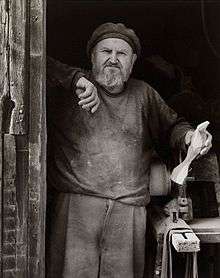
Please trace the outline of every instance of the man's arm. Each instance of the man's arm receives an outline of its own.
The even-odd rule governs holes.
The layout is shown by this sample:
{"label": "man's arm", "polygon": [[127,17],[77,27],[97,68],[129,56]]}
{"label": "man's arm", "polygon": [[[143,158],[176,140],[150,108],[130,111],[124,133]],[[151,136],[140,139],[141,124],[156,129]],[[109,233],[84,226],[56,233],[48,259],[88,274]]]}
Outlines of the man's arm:
{"label": "man's arm", "polygon": [[57,87],[57,86],[69,91],[73,91],[73,93],[76,93],[79,99],[79,105],[84,109],[93,113],[96,111],[100,103],[96,87],[88,80],[85,77],[86,75],[81,68],[75,68],[68,65],[62,63],[48,56],[47,59],[47,82],[48,86],[53,87]]}
{"label": "man's arm", "polygon": [[79,68],[72,67],[52,58],[52,57],[47,56],[47,81],[50,87],[56,87],[58,86],[63,88],[66,90],[71,90],[76,82],[83,76],[85,76],[85,75],[81,69]]}
{"label": "man's arm", "polygon": [[[182,118],[179,118],[175,111],[167,106],[166,104],[156,91],[149,89],[151,90],[149,94],[150,102],[149,116],[151,120],[150,123],[150,127],[152,134],[153,139],[158,148],[161,149],[165,148],[168,143],[173,149],[180,149],[186,152],[188,144],[189,146],[192,138],[193,138],[194,130],[192,126]],[[204,142],[204,146],[200,153],[202,155],[207,153],[211,147],[212,135],[206,130],[202,136]]]}

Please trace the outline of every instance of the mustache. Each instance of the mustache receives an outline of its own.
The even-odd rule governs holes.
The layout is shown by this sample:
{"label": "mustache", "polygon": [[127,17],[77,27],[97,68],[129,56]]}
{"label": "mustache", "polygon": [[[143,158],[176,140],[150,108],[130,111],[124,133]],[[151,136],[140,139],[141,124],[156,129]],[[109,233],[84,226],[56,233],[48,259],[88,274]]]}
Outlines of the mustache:
{"label": "mustache", "polygon": [[121,66],[118,62],[114,63],[110,62],[106,62],[104,65],[104,67],[114,67],[120,69],[121,69]]}

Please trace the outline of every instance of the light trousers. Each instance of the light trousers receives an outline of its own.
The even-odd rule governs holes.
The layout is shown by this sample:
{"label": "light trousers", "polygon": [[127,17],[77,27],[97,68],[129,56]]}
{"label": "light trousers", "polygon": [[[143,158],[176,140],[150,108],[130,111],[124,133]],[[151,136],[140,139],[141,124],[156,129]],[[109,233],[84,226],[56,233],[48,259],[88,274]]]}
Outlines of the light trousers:
{"label": "light trousers", "polygon": [[146,207],[141,207],[128,205],[114,200],[78,194],[66,193],[61,193],[56,197],[56,201],[52,211],[51,231],[49,237],[49,246],[46,251],[47,261],[47,278],[143,278],[145,257]]}

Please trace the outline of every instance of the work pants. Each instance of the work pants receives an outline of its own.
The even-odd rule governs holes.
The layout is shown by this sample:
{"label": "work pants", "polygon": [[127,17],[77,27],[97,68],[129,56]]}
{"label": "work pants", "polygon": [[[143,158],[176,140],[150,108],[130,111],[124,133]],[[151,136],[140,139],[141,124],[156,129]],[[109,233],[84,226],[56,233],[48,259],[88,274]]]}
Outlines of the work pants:
{"label": "work pants", "polygon": [[78,194],[60,193],[56,198],[56,202],[52,210],[52,217],[48,248],[47,249],[47,278],[143,278],[145,255],[146,208],[124,204],[120,202],[108,199]]}

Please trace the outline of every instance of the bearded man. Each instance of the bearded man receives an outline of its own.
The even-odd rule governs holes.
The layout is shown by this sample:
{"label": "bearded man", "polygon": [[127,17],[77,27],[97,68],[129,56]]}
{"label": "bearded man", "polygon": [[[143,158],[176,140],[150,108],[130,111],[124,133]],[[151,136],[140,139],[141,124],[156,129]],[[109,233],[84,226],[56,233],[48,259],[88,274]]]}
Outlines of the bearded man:
{"label": "bearded man", "polygon": [[[146,210],[146,206],[150,201],[149,189],[149,167],[151,154],[154,149],[160,152],[169,145],[172,149],[185,148],[193,133],[192,127],[167,106],[154,89],[144,82],[130,78],[134,63],[140,55],[141,46],[138,38],[134,31],[121,24],[105,23],[95,30],[87,46],[87,51],[92,63],[92,72],[85,72],[48,59],[48,80],[68,90],[63,94],[58,94],[58,99],[55,105],[56,111],[50,112],[48,123],[53,123],[50,133],[52,142],[48,166],[48,182],[56,191],[52,212],[52,218],[47,259],[47,277],[56,278],[126,278],[143,278],[145,255]],[[207,152],[211,146],[211,136],[207,131],[202,154]]]}

